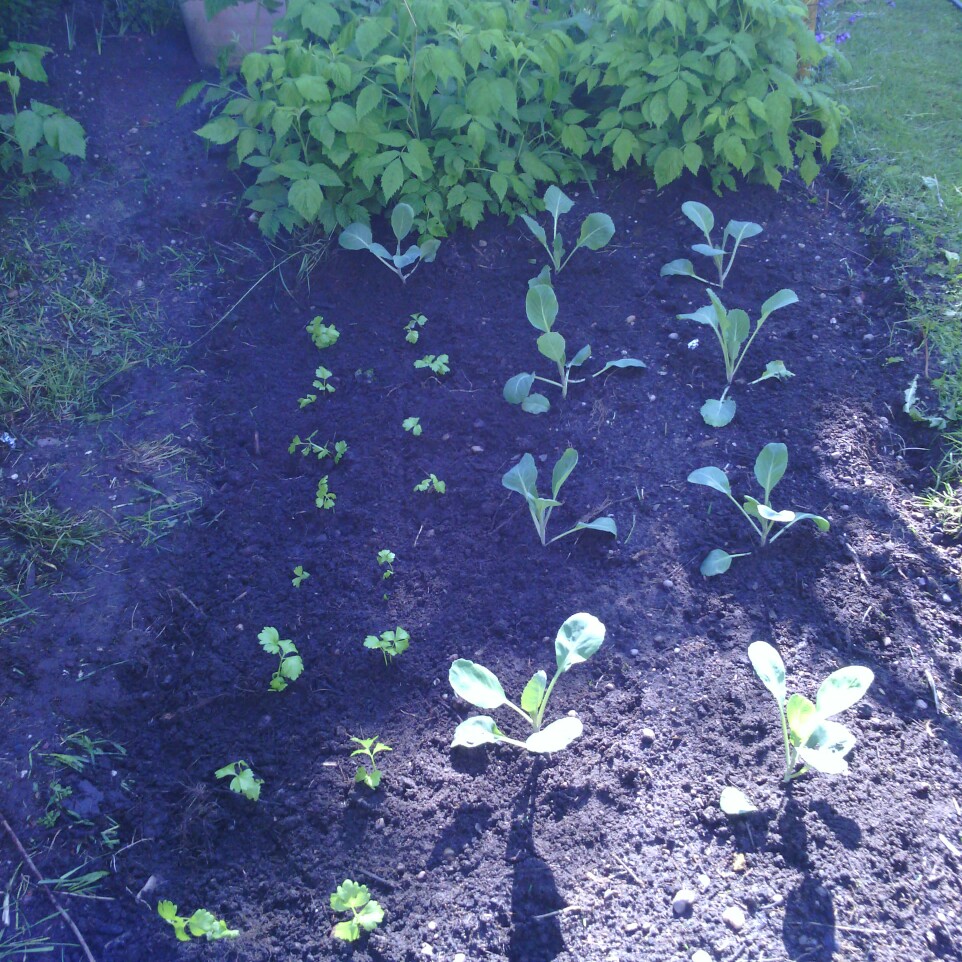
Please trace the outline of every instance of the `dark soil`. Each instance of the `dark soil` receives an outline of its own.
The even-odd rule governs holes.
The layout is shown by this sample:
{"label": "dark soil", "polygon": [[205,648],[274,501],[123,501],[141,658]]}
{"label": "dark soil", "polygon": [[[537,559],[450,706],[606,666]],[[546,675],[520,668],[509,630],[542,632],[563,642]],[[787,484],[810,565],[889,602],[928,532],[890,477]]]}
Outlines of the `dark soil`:
{"label": "dark soil", "polygon": [[[268,247],[238,205],[239,183],[191,132],[203,119],[173,102],[198,73],[179,31],[63,51],[52,64],[53,100],[80,117],[90,136],[90,158],[67,190],[38,194],[24,212],[37,225],[74,224],[82,250],[105,259],[120,290],[156,300],[184,355],[178,368],[138,368],[110,388],[105,422],[7,423],[22,442],[1,467],[0,493],[8,499],[43,478],[59,504],[102,511],[111,533],[28,597],[37,614],[7,625],[2,638],[0,810],[49,878],[104,852],[97,838],[116,819],[121,850],[86,867],[110,870],[95,892],[113,901],[61,897],[101,962],[206,958],[249,960],[407,959],[597,962],[688,959],[701,948],[714,960],[900,960],[961,957],[962,773],[959,547],[944,541],[913,499],[926,485],[934,435],[902,413],[902,393],[921,368],[883,254],[868,247],[846,186],[823,176],[810,191],[795,182],[715,197],[700,179],[659,191],[630,175],[578,190],[567,233],[592,209],[609,211],[618,231],[608,250],[579,253],[558,279],[559,327],[574,349],[591,342],[591,371],[627,352],[649,366],[587,380],[538,417],[503,402],[502,383],[525,368],[549,374],[524,315],[526,284],[543,259],[522,225],[496,220],[451,237],[405,287],[367,255],[334,249],[300,285],[293,260],[251,287],[284,254]],[[468,656],[492,668],[515,696],[536,668],[552,668],[554,633],[576,611],[592,612],[608,626],[604,647],[560,682],[551,711],[579,713],[586,733],[566,751],[538,759],[508,747],[450,750],[453,728],[470,713],[446,682],[451,660]],[[765,227],[736,264],[722,299],[751,313],[778,288],[793,288],[800,304],[774,314],[752,347],[729,428],[707,428],[698,407],[723,386],[722,362],[708,330],[675,317],[707,301],[699,283],[658,273],[699,239],[679,208],[689,198]],[[794,687],[811,695],[824,675],[847,663],[872,667],[876,684],[845,720],[859,737],[848,777],[806,776],[784,789],[776,707],[747,664],[746,646],[761,638],[781,649]],[[803,526],[709,580],[697,568],[711,547],[750,548],[734,506],[685,478],[701,465],[726,467],[736,492],[753,493],[752,462],[765,442],[786,442],[791,460],[775,504],[827,515],[830,533]],[[545,489],[555,460],[568,445],[581,452],[552,529],[604,513],[617,519],[619,540],[590,532],[542,548],[520,498],[501,487],[500,476],[526,451],[536,455]],[[384,924],[352,947],[333,941],[329,895],[345,877],[365,882],[386,910]],[[130,532],[138,483],[199,507],[152,546]],[[166,897],[187,913],[204,906],[242,932],[236,940],[182,946],[155,910]],[[282,694],[267,691],[274,664],[256,642],[266,624],[297,643],[306,672]],[[75,772],[39,757],[78,729],[124,746]],[[124,444],[173,436],[189,454],[176,476],[124,458]],[[351,735],[388,742],[379,791],[354,786]],[[230,793],[212,772],[243,758],[265,782],[257,805]],[[399,625],[411,632],[411,649],[388,667],[362,640]],[[290,438],[349,442],[340,465],[288,453]],[[720,814],[718,794],[729,783],[747,791],[762,811],[735,821]],[[319,353],[304,328],[316,313],[341,331],[337,345]],[[318,364],[331,368],[336,392],[300,410]],[[54,826],[41,825],[54,780],[74,791]],[[425,353],[450,355],[451,374],[440,379],[412,366]],[[325,473],[338,498],[333,512],[314,507],[315,487]],[[403,326],[414,311],[429,317],[417,346],[405,344]],[[747,385],[776,357],[795,378]],[[687,916],[673,915],[672,897],[689,886],[699,894]],[[35,887],[20,906],[35,921],[51,910]],[[0,863],[4,885],[21,860],[4,835]],[[431,471],[448,485],[443,496],[412,491]],[[395,578],[382,581],[378,550],[395,551]],[[193,277],[177,273],[189,252],[203,253]],[[747,917],[736,932],[721,917],[734,905]],[[69,944],[71,934],[54,922],[37,930]],[[420,439],[401,431],[406,416],[421,417]],[[290,583],[297,563],[312,573],[297,590]]]}

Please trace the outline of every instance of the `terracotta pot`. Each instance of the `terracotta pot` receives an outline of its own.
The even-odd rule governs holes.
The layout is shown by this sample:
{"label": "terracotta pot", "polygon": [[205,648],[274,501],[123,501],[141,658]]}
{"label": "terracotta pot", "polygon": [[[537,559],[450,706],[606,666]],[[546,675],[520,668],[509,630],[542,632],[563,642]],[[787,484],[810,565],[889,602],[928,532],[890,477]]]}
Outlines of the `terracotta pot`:
{"label": "terracotta pot", "polygon": [[241,2],[218,13],[211,20],[207,19],[203,0],[180,0],[182,14],[195,58],[201,66],[217,66],[218,53],[225,47],[233,47],[229,60],[230,66],[237,66],[246,54],[262,48],[271,42],[273,24],[284,15],[287,3],[282,3],[279,10],[273,13],[268,11],[258,2]]}

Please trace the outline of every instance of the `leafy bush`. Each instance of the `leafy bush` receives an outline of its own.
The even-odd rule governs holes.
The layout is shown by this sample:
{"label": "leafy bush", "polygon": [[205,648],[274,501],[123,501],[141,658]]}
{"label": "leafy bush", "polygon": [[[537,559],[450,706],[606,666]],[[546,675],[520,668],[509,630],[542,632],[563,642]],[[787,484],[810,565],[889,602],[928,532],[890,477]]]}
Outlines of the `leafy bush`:
{"label": "leafy bush", "polygon": [[[437,236],[459,221],[474,227],[486,213],[535,209],[543,185],[590,177],[595,160],[620,169],[635,161],[652,172],[659,187],[689,171],[707,170],[715,186],[735,187],[735,174],[760,177],[777,187],[782,170],[797,163],[808,181],[817,174],[816,152],[828,157],[837,140],[841,111],[810,79],[798,80],[800,71],[824,55],[804,21],[805,6],[790,0],[586,0],[576,15],[560,0],[535,5],[507,0],[385,0],[380,6],[347,0],[291,0],[282,29],[288,38],[244,58],[238,88],[210,87],[207,99],[221,102],[215,116],[197,132],[212,144],[231,145],[231,164],[257,170],[256,181],[244,194],[268,236],[318,222],[327,232],[360,221],[398,201],[410,204],[419,215],[419,225]],[[205,85],[194,84],[181,101],[195,98]]]}
{"label": "leafy bush", "polygon": [[0,171],[7,173],[18,168],[27,178],[36,173],[49,174],[62,182],[69,179],[69,171],[63,161],[65,155],[84,158],[86,151],[85,133],[81,125],[57,108],[32,99],[29,107],[17,107],[23,79],[44,84],[48,78],[41,61],[51,48],[33,44],[12,42],[6,50],[0,50],[0,86],[6,85],[12,107],[12,113],[0,113]]}

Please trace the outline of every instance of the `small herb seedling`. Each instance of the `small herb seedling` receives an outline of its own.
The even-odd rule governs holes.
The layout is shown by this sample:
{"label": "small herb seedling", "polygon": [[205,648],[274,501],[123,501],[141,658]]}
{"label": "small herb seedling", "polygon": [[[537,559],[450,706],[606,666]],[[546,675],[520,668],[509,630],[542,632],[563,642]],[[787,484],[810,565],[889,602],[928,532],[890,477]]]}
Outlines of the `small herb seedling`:
{"label": "small herb seedling", "polygon": [[333,346],[339,338],[339,332],[334,325],[325,325],[322,316],[315,316],[311,322],[307,325],[306,329],[311,336],[316,347],[323,349]]}
{"label": "small herb seedling", "polygon": [[188,917],[177,916],[177,905],[167,900],[163,900],[158,903],[157,909],[159,916],[170,924],[174,929],[176,937],[179,941],[190,941],[191,936],[209,941],[237,937],[240,931],[229,929],[224,921],[216,919],[214,915],[205,909],[199,909]]}
{"label": "small herb seedling", "polygon": [[215,778],[232,777],[229,786],[230,790],[255,802],[259,800],[263,779],[256,776],[246,761],[239,760],[215,771]]}
{"label": "small herb seedling", "polygon": [[450,357],[446,354],[442,354],[437,356],[429,354],[418,360],[414,361],[414,367],[418,369],[429,368],[435,375],[444,376],[450,372],[450,368],[448,362]]}
{"label": "small herb seedling", "polygon": [[[550,282],[535,280],[529,286],[525,303],[527,320],[535,329],[542,332],[537,340],[537,348],[542,355],[555,363],[558,371],[557,380],[546,378],[531,372],[522,372],[509,379],[503,389],[503,396],[510,404],[519,404],[527,413],[540,414],[549,410],[550,402],[543,394],[531,392],[536,381],[555,386],[561,389],[562,398],[566,398],[569,384],[583,383],[585,379],[571,379],[572,369],[581,367],[591,356],[591,345],[586,345],[569,360],[567,356],[567,343],[564,337],[553,329],[559,310],[557,298]],[[645,363],[635,358],[624,358],[609,362],[592,376],[598,376],[613,368],[646,368]]]}
{"label": "small herb seedling", "polygon": [[394,574],[393,564],[396,558],[395,552],[386,549],[381,549],[377,555],[377,562],[379,566],[386,566],[386,570],[382,572],[382,580],[386,580],[392,578]]}
{"label": "small herb seedling", "polygon": [[410,432],[413,436],[418,437],[422,435],[422,429],[419,417],[407,417],[402,422],[402,427],[405,432]]}
{"label": "small herb seedling", "polygon": [[399,203],[394,209],[391,216],[391,226],[397,242],[396,251],[393,255],[381,244],[373,242],[371,228],[363,223],[352,223],[339,235],[339,245],[349,250],[368,250],[383,264],[404,282],[417,270],[421,263],[431,263],[435,258],[441,242],[436,238],[427,237],[418,244],[412,244],[402,254],[402,243],[412,229],[414,222],[414,209],[406,203]]}
{"label": "small herb seedling", "polygon": [[786,700],[786,669],[780,654],[768,642],[756,641],[749,646],[748,655],[756,674],[775,699],[781,723],[786,765],[782,780],[786,783],[813,769],[829,774],[841,774],[849,770],[845,757],[855,745],[855,735],[831,718],[854,705],[863,697],[874,679],[873,671],[864,667],[852,666],[839,669],[828,676],[818,689],[815,704],[797,692]]}
{"label": "small herb seedling", "polygon": [[557,670],[548,684],[545,670],[538,671],[523,689],[519,706],[508,700],[500,681],[490,670],[467,659],[457,659],[449,670],[449,681],[456,694],[475,707],[491,711],[505,705],[523,717],[533,730],[524,742],[505,736],[490,716],[472,716],[461,722],[455,731],[452,747],[474,747],[503,741],[535,753],[553,752],[565,748],[582,734],[583,724],[577,717],[565,716],[542,728],[545,712],[556,682],[570,668],[591,658],[603,643],[606,629],[600,620],[588,613],[577,613],[566,620],[557,633],[555,644]]}
{"label": "small herb seedling", "polygon": [[433,472],[414,487],[414,492],[425,492],[432,491],[435,493],[443,495],[446,491],[446,483],[438,478]]}
{"label": "small herb seedling", "polygon": [[[334,393],[335,389],[333,385],[329,384],[329,379],[333,376],[332,372],[323,366],[319,366],[315,371],[315,378],[312,384],[315,390],[323,394],[327,394]],[[299,407],[302,409],[317,400],[317,394],[311,393],[299,399]]]}
{"label": "small herb seedling", "polygon": [[[787,510],[776,511],[771,505],[771,492],[783,477],[788,463],[788,448],[782,443],[769,443],[763,448],[756,459],[754,470],[755,477],[764,492],[764,499],[760,502],[748,495],[744,496],[744,503],[740,504],[733,496],[728,478],[722,469],[712,466],[696,469],[686,479],[691,483],[706,486],[722,493],[732,501],[751,526],[757,536],[761,547],[773,542],[799,520],[812,520],[820,531],[827,531],[830,526],[829,521],[818,515]],[[746,556],[749,552],[731,554],[721,549],[713,549],[700,565],[700,572],[707,577],[722,574],[728,570],[734,558]],[[784,526],[769,538],[776,525]]]}
{"label": "small herb seedling", "polygon": [[[315,455],[319,461],[331,455],[331,449],[330,442],[324,445],[319,445],[313,440],[317,432],[316,431],[303,440],[299,435],[295,435],[288,447],[289,453],[294,453],[299,449],[302,456]],[[339,463],[348,447],[347,442],[343,441],[338,441],[333,444],[334,453],[332,458],[335,464]]]}
{"label": "small herb seedling", "polygon": [[415,313],[410,315],[410,319],[405,326],[405,339],[408,344],[417,344],[420,334],[419,328],[424,327],[428,320],[426,316],[420,313]]}
{"label": "small herb seedling", "polygon": [[384,913],[378,902],[371,899],[369,889],[365,886],[348,879],[341,883],[330,897],[330,907],[335,912],[352,912],[352,919],[339,922],[333,927],[332,936],[345,941],[355,941],[360,938],[361,931],[371,932],[383,921]]}
{"label": "small herb seedling", "polygon": [[310,572],[304,569],[302,565],[296,565],[293,570],[292,585],[296,588],[300,587],[301,583],[311,577]]}
{"label": "small herb seedling", "polygon": [[373,650],[380,650],[386,666],[396,657],[401,655],[409,648],[410,636],[406,630],[399,626],[395,630],[382,632],[380,636],[368,635],[364,642],[364,647]]}
{"label": "small herb seedling", "polygon": [[[782,289],[765,301],[753,332],[749,316],[741,309],[726,310],[715,292],[709,289],[707,293],[712,303],[693,313],[678,315],[679,319],[689,319],[708,326],[713,330],[720,345],[725,366],[727,383],[720,399],[708,399],[700,410],[706,423],[714,427],[722,427],[730,423],[736,412],[736,402],[727,396],[736,375],[751,345],[767,318],[775,311],[796,303],[798,299],[795,293],[788,289]],[[773,371],[769,374],[764,374],[760,380],[773,376],[784,377],[786,372]]]}
{"label": "small herb seedling", "polygon": [[316,491],[315,503],[318,508],[325,510],[334,510],[336,499],[336,494],[329,490],[329,476],[325,475],[319,480]]}
{"label": "small herb seedling", "polygon": [[554,508],[561,505],[557,498],[561,488],[578,463],[578,451],[569,447],[557,461],[552,472],[552,495],[550,499],[539,497],[537,489],[537,469],[533,456],[526,452],[518,463],[503,475],[502,480],[503,487],[520,494],[525,498],[541,542],[544,546],[581,530],[595,530],[610,534],[617,538],[616,521],[612,517],[599,518],[589,522],[578,522],[575,526],[548,540],[547,535],[547,526]]}
{"label": "small herb seedling", "polygon": [[597,212],[590,214],[583,220],[577,242],[572,250],[565,256],[563,236],[558,231],[558,219],[572,209],[575,203],[554,184],[547,188],[543,200],[546,211],[552,219],[552,235],[550,244],[545,229],[528,215],[522,214],[522,219],[536,239],[540,242],[548,254],[555,272],[560,272],[579,249],[584,248],[596,251],[604,247],[611,239],[615,231],[613,222],[609,215]]}
{"label": "small herb seedling", "polygon": [[[705,238],[705,243],[693,244],[691,249],[696,253],[711,258],[717,271],[717,282],[701,277],[697,274],[691,261],[687,259],[677,259],[663,266],[660,272],[661,276],[681,275],[691,277],[704,283],[713,285],[723,289],[741,242],[762,233],[762,227],[756,223],[730,220],[723,232],[720,245],[716,245],[710,236],[715,224],[713,212],[705,205],[698,202],[689,201],[682,205],[682,213],[701,230]],[[729,241],[733,245],[729,251]]]}
{"label": "small herb seedling", "polygon": [[268,654],[279,656],[278,669],[274,672],[270,684],[270,690],[278,692],[283,691],[291,681],[296,680],[302,673],[304,668],[302,660],[293,641],[280,639],[278,630],[273,627],[264,627],[257,637],[261,646]]}
{"label": "small herb seedling", "polygon": [[351,757],[358,756],[364,756],[368,759],[370,766],[370,771],[362,763],[358,768],[355,775],[355,783],[362,783],[368,786],[372,791],[377,789],[381,781],[382,773],[377,767],[375,757],[378,753],[392,750],[389,745],[379,742],[376,735],[374,738],[366,739],[351,737],[351,741],[361,746],[351,753]]}

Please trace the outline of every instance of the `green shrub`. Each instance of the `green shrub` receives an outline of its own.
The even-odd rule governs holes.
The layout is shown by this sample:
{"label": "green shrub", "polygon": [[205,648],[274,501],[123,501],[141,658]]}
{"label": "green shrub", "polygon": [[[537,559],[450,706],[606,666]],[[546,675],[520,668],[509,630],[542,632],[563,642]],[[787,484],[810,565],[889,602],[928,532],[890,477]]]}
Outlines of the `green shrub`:
{"label": "green shrub", "polygon": [[[387,0],[381,5],[344,0],[291,0],[283,29],[287,38],[245,58],[236,89],[211,88],[206,97],[220,102],[216,114],[198,133],[212,144],[231,145],[231,163],[258,172],[245,197],[267,235],[316,223],[328,231],[362,220],[401,200],[419,214],[419,226],[439,236],[459,221],[474,227],[487,212],[511,214],[536,207],[544,185],[590,178],[596,162],[619,169],[634,161],[649,170],[660,187],[688,171],[707,170],[715,186],[734,187],[736,175],[761,177],[777,187],[783,170],[798,162],[807,181],[817,174],[816,152],[828,157],[837,139],[840,110],[814,83],[797,79],[800,69],[819,60],[823,52],[804,23],[805,7],[789,0],[587,0],[573,17],[567,4],[549,1],[536,8],[524,0]],[[196,83],[181,100],[196,98],[205,85]]]}

